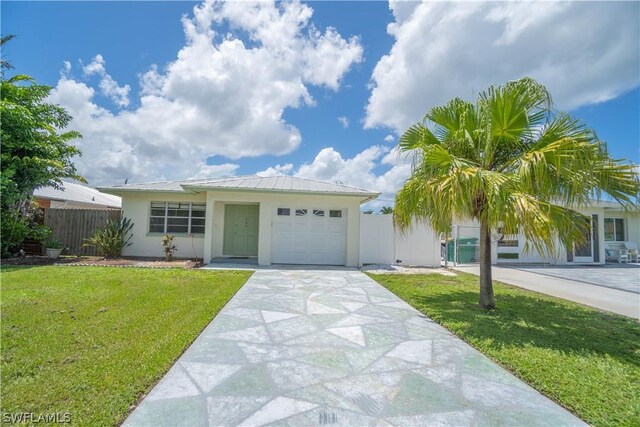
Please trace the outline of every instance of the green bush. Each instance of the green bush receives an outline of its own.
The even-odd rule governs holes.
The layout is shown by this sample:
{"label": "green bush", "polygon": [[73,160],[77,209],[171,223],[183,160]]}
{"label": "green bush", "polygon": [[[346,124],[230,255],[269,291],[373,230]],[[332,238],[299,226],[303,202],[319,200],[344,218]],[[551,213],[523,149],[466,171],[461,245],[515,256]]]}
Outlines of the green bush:
{"label": "green bush", "polygon": [[1,223],[1,254],[2,258],[9,257],[21,249],[20,248],[23,242],[30,234],[30,222],[28,217],[23,216],[16,210],[2,210],[0,219]]}
{"label": "green bush", "polygon": [[60,240],[53,238],[45,242],[45,247],[48,249],[64,249],[64,245]]}
{"label": "green bush", "polygon": [[31,201],[24,212],[16,206],[6,207],[2,209],[0,220],[1,222],[1,254],[2,258],[8,257],[16,253],[20,250],[25,239],[32,239],[41,242],[46,241],[51,235],[51,229],[44,225],[40,225],[43,221],[41,210],[36,202]]}
{"label": "green bush", "polygon": [[85,240],[84,246],[92,246],[96,248],[98,254],[107,258],[112,258],[121,256],[122,250],[133,243],[129,242],[133,236],[129,234],[134,225],[130,219],[124,217],[118,220],[109,220],[103,229],[97,229],[91,237]]}

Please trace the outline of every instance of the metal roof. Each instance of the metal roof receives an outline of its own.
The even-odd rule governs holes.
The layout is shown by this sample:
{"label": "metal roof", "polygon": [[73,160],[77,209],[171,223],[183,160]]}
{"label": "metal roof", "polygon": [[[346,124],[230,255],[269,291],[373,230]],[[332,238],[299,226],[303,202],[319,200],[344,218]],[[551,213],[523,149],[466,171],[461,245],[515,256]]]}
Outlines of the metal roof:
{"label": "metal roof", "polygon": [[242,176],[212,179],[189,180],[179,181],[167,181],[124,185],[100,188],[101,190],[113,194],[118,194],[131,191],[176,192],[197,192],[211,190],[228,191],[277,192],[284,192],[362,196],[369,198],[376,198],[380,193],[337,183],[331,183],[290,176],[279,176],[263,177],[255,175]]}
{"label": "metal roof", "polygon": [[135,183],[119,185],[107,187],[100,187],[99,190],[113,194],[114,193],[133,191],[146,191],[169,192],[185,192],[181,185],[194,184],[204,182],[209,182],[213,180],[209,179],[199,179],[197,180],[167,181],[162,181],[143,183]]}
{"label": "metal roof", "polygon": [[39,198],[53,200],[67,201],[105,206],[116,208],[121,208],[121,198],[115,195],[103,193],[95,189],[78,184],[67,182],[63,182],[62,188],[58,189],[51,187],[43,187],[39,188],[34,191],[34,196]]}

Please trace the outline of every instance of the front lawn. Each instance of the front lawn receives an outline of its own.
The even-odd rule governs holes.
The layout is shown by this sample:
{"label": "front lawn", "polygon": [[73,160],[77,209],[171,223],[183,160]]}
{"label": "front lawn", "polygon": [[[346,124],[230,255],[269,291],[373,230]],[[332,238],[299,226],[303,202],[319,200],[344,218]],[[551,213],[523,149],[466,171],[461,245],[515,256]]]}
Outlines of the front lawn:
{"label": "front lawn", "polygon": [[3,415],[28,412],[37,414],[70,413],[73,425],[114,425],[123,421],[131,406],[160,379],[174,362],[250,276],[250,272],[218,271],[199,271],[176,269],[161,270],[100,267],[3,267],[0,273],[1,285],[1,350],[2,381],[0,394]]}
{"label": "front lawn", "polygon": [[[632,319],[603,312],[563,300],[495,282],[497,310],[486,312],[478,308],[478,277],[469,274],[460,273],[454,277],[436,274],[422,275],[369,275],[423,313],[444,326],[528,383],[590,424],[597,426],[638,426],[640,418],[640,323]],[[630,293],[630,298],[638,297]]]}

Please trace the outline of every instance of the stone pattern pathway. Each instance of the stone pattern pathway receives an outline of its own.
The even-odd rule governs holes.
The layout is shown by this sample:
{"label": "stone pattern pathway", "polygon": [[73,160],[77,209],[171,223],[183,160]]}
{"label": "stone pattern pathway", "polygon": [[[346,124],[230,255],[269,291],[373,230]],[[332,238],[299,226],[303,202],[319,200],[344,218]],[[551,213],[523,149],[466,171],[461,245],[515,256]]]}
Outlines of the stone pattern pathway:
{"label": "stone pattern pathway", "polygon": [[258,270],[212,322],[129,417],[123,425],[175,425],[310,426],[333,425],[363,426],[470,425],[584,425],[581,421],[501,368],[362,273],[351,270]]}

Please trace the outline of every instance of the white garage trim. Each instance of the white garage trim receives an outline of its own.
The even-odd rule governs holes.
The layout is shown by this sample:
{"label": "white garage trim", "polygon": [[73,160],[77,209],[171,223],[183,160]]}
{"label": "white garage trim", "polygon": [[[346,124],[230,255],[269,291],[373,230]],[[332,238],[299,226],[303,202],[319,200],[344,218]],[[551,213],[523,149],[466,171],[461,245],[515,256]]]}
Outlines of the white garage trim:
{"label": "white garage trim", "polygon": [[273,263],[288,264],[347,265],[347,207],[335,207],[304,205],[280,205],[274,208],[273,214],[272,245],[271,254]]}

